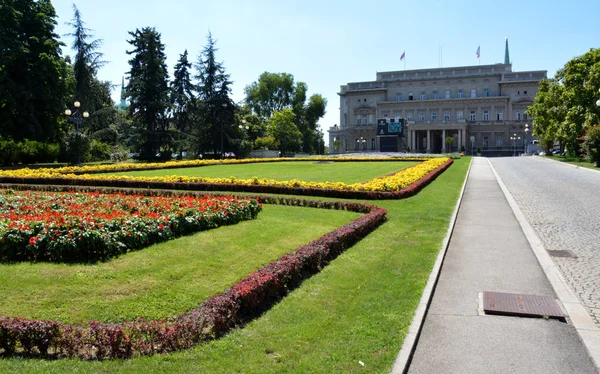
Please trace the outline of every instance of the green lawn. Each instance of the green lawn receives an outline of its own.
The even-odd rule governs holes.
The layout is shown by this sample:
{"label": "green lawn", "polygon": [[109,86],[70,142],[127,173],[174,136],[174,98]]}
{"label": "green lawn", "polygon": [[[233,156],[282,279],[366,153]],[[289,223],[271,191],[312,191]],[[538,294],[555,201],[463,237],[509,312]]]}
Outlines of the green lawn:
{"label": "green lawn", "polygon": [[560,156],[556,155],[554,156],[543,156],[553,160],[554,160],[567,163],[581,167],[591,168],[593,169],[600,170],[600,168],[596,168],[592,162],[585,161],[581,161],[581,158],[576,156]]}
{"label": "green lawn", "polygon": [[0,305],[0,315],[6,315],[45,319],[55,319],[68,322],[85,323],[92,320],[109,321],[126,321],[141,317],[148,319],[159,319],[181,314],[198,306],[207,298],[226,289],[251,272],[308,242],[360,216],[360,214],[343,211],[264,205],[257,219],[215,229],[176,239],[127,254],[111,261],[95,265],[38,263],[0,264],[0,294],[2,298]]}
{"label": "green lawn", "polygon": [[285,181],[295,179],[306,181],[324,182],[329,181],[351,183],[363,182],[401,170],[419,163],[419,162],[405,161],[401,162],[342,162],[326,163],[304,162],[282,162],[226,165],[217,165],[192,168],[169,169],[125,172],[107,174],[111,175],[154,176],[172,176],[172,175],[216,178],[218,177],[227,178],[233,176],[239,179],[249,179],[256,177]]}
{"label": "green lawn", "polygon": [[470,161],[468,157],[459,160],[415,197],[396,201],[368,201],[388,209],[388,222],[339,257],[318,274],[307,280],[303,284],[270,310],[243,328],[236,330],[219,340],[200,345],[192,349],[163,356],[142,357],[124,361],[88,362],[77,360],[42,361],[13,358],[0,360],[0,372],[19,372],[59,373],[66,372],[119,373],[159,372],[164,373],[327,373],[366,372],[389,373],[410,324],[444,236]]}

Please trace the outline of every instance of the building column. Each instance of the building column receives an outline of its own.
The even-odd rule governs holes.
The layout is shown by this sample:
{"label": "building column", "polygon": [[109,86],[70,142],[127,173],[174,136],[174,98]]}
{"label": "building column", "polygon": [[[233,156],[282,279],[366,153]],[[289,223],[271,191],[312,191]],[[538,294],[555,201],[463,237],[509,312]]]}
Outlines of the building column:
{"label": "building column", "polygon": [[441,152],[444,153],[446,152],[446,130],[442,130],[442,148]]}
{"label": "building column", "polygon": [[461,150],[462,140],[462,133],[460,129],[458,129],[457,134],[457,144],[458,152],[462,151]]}
{"label": "building column", "polygon": [[427,130],[427,144],[426,153],[431,153],[431,138],[430,134],[431,130]]}
{"label": "building column", "polygon": [[416,131],[413,130],[412,133],[411,145],[411,149],[414,151],[412,152],[416,151],[416,138],[417,136]]}

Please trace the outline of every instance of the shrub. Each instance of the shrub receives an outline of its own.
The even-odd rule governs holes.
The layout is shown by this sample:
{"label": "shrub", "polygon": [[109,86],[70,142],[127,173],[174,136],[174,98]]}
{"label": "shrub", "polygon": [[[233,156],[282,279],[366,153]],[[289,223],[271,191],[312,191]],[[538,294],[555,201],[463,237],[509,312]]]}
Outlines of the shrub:
{"label": "shrub", "polygon": [[91,140],[96,140],[103,143],[113,146],[117,145],[118,137],[118,135],[117,131],[111,128],[107,128],[96,131],[91,136]]}
{"label": "shrub", "polygon": [[275,138],[272,136],[267,136],[265,137],[260,137],[255,140],[254,145],[254,149],[263,150],[274,150],[278,149],[279,145]]}
{"label": "shrub", "polygon": [[600,167],[600,125],[593,125],[595,126],[590,126],[586,129],[586,133],[583,137],[582,148],[583,152],[586,156],[589,162],[593,162],[596,167]]}
{"label": "shrub", "polygon": [[64,141],[65,157],[69,163],[74,164],[87,161],[90,156],[90,151],[91,145],[89,140],[87,136],[80,132],[75,131],[71,131],[65,136]]}
{"label": "shrub", "polygon": [[89,161],[103,161],[110,160],[113,149],[111,145],[104,143],[95,139],[92,139],[90,147],[90,157]]}

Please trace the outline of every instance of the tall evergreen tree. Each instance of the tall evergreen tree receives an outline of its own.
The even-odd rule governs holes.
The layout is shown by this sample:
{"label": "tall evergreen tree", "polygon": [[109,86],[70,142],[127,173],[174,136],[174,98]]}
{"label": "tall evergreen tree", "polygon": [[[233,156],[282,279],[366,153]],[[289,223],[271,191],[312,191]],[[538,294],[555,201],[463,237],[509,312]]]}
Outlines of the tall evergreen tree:
{"label": "tall evergreen tree", "polygon": [[199,109],[199,122],[196,131],[200,140],[199,147],[201,152],[207,147],[212,148],[214,155],[230,146],[230,138],[235,136],[234,121],[234,116],[236,108],[235,104],[230,98],[231,90],[230,86],[232,83],[221,62],[216,61],[214,53],[218,50],[210,32],[207,37],[208,43],[198,58],[196,78],[199,82],[197,89],[200,102]]}
{"label": "tall evergreen tree", "polygon": [[58,140],[61,135],[60,125],[66,122],[60,118],[64,110],[70,83],[68,67],[66,61],[61,56],[61,44],[54,30],[56,23],[56,14],[54,8],[49,0],[3,0],[0,10],[0,83],[0,135],[19,140],[26,138],[35,140],[52,141]]}
{"label": "tall evergreen tree", "polygon": [[98,70],[106,63],[102,60],[103,54],[97,50],[103,44],[101,39],[89,40],[94,38],[90,29],[86,28],[78,8],[73,4],[74,17],[71,22],[65,23],[73,28],[73,32],[67,35],[73,37],[73,42],[71,48],[75,52],[74,61],[72,65],[72,72],[75,82],[73,93],[72,101],[80,101],[82,110],[90,112],[90,117],[85,123],[86,130],[90,134],[100,130],[108,128],[111,123],[114,123],[116,116],[111,95],[111,86],[109,81],[100,81],[97,77]]}
{"label": "tall evergreen tree", "polygon": [[191,102],[194,97],[193,93],[194,87],[190,77],[190,70],[192,65],[188,60],[188,53],[186,49],[183,54],[181,54],[179,59],[174,68],[174,78],[171,84],[171,103],[173,106],[174,122],[176,129],[182,132],[187,132],[189,129],[189,111]]}
{"label": "tall evergreen tree", "polygon": [[170,106],[169,99],[168,76],[166,58],[164,51],[165,47],[161,40],[160,34],[153,28],[146,27],[129,33],[133,38],[128,41],[134,48],[126,53],[134,56],[129,62],[131,67],[129,73],[129,82],[126,89],[126,94],[130,99],[129,113],[132,117],[134,125],[138,130],[138,147],[140,154],[140,158],[147,160],[154,158],[157,152],[170,153],[169,145],[167,111]]}
{"label": "tall evergreen tree", "polygon": [[73,100],[77,100],[85,104],[91,105],[90,99],[92,82],[95,77],[98,70],[104,63],[101,59],[103,54],[97,51],[103,41],[99,39],[89,41],[94,36],[90,34],[91,30],[85,27],[79,11],[73,3],[74,19],[66,24],[74,28],[73,33],[67,35],[73,37],[72,49],[75,53],[73,65],[73,70],[75,81],[74,95]]}

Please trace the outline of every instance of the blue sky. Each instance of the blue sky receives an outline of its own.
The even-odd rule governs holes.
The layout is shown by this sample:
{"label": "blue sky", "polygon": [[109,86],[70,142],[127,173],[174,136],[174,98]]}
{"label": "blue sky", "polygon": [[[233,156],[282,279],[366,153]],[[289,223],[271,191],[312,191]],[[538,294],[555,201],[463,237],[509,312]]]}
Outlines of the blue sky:
{"label": "blue sky", "polygon": [[[504,58],[504,38],[509,37],[510,55],[514,71],[547,70],[550,78],[570,59],[600,45],[600,29],[598,23],[600,3],[596,0],[551,1],[541,2],[525,0],[517,1],[385,1],[324,0],[318,1],[222,0],[218,1],[188,0],[105,0],[101,1],[83,0],[75,3],[95,37],[104,41],[100,50],[108,64],[99,71],[99,78],[118,84],[129,68],[126,50],[130,49],[128,31],[148,26],[157,28],[165,45],[170,74],[180,54],[186,49],[194,63],[205,44],[209,29],[217,42],[217,59],[223,62],[233,81],[233,100],[238,102],[244,99],[243,89],[265,71],[290,73],[299,81],[307,82],[310,94],[319,93],[328,99],[327,114],[318,124],[325,130],[339,122],[339,87],[344,83],[375,80],[376,71],[430,68],[440,67],[440,46],[442,51],[442,67],[479,65],[476,55],[477,46],[481,46],[481,64],[500,63]],[[62,51],[71,55],[69,37],[63,36],[71,31],[65,23],[73,18],[72,1],[52,0],[58,16],[57,32],[68,46]],[[406,50],[406,65],[398,59]],[[114,90],[113,99],[118,100],[119,90]]]}

